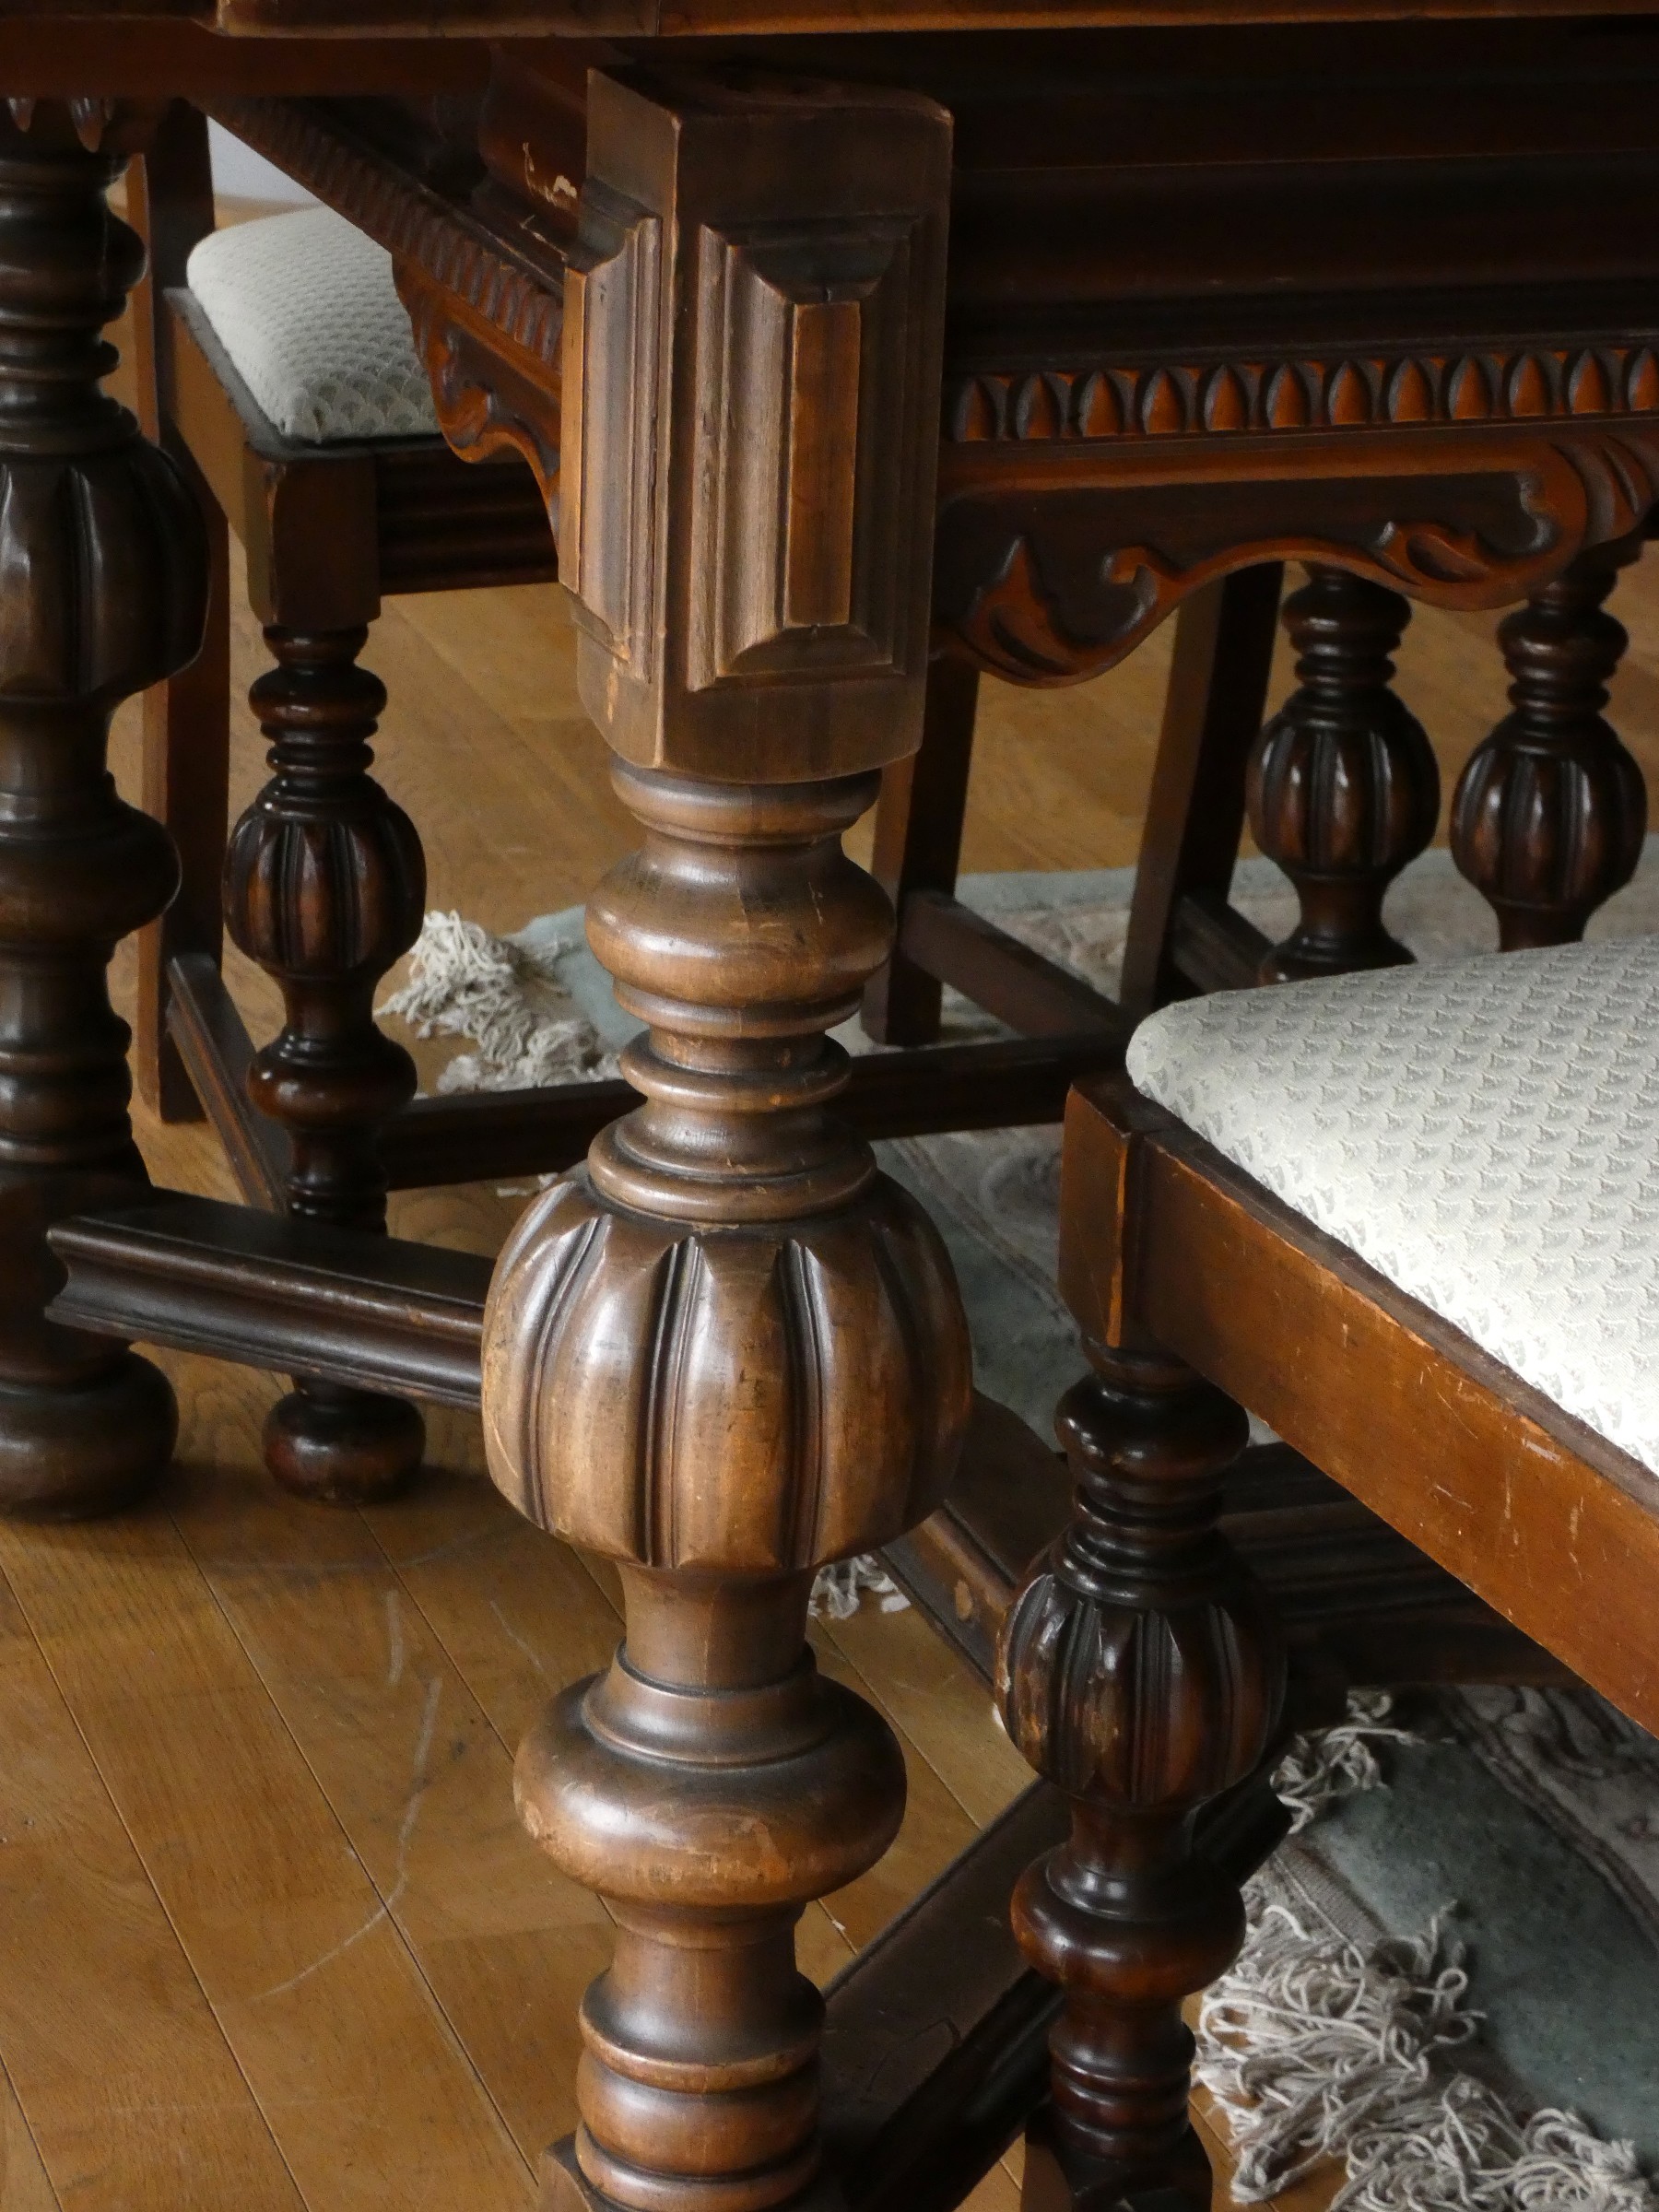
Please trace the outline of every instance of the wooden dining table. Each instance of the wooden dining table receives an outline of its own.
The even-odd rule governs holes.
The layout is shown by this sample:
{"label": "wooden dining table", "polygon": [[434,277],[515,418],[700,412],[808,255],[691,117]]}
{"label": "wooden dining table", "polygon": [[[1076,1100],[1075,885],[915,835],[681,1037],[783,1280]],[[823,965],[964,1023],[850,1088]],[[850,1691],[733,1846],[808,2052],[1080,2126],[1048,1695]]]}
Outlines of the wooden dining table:
{"label": "wooden dining table", "polygon": [[[644,1031],[624,1065],[643,1103],[526,1212],[496,1265],[481,1330],[483,1417],[494,1479],[529,1520],[617,1562],[627,1595],[627,1643],[608,1673],[557,1697],[518,1757],[520,1812],[559,1865],[608,1900],[618,1953],[585,2003],[578,2135],[548,2155],[547,2202],[643,2212],[745,2212],[871,2193],[820,2129],[820,2001],[793,1964],[801,1908],[860,1874],[896,1833],[903,1761],[884,1721],[813,1668],[803,1637],[814,1570],[900,1537],[945,1499],[971,1408],[967,1324],[939,1234],[835,1117],[845,1056],[828,1040],[888,953],[891,914],[840,840],[919,737],[929,653],[945,649],[1016,682],[1077,681],[1120,658],[1189,594],[1232,568],[1297,555],[1453,608],[1519,601],[1643,526],[1659,479],[1659,15],[1641,0],[7,0],[0,18],[0,1500],[17,1512],[64,1516],[117,1505],[166,1462],[175,1420],[168,1385],[124,1344],[45,1315],[61,1277],[44,1234],[141,1186],[127,1116],[126,1036],[104,982],[112,946],[162,911],[176,878],[166,834],[115,795],[103,763],[113,709],[191,660],[207,591],[201,525],[177,461],[102,394],[108,326],[140,277],[140,253],[106,194],[177,98],[197,104],[389,249],[447,439],[464,457],[517,452],[545,491],[579,639],[580,685],[642,841],[589,902],[589,939]],[[1162,1940],[1155,1888],[1129,1881],[1119,1933],[1146,1981],[1140,2027],[1074,2058],[1061,2144],[1032,2185],[1054,2203],[1197,2203],[1176,2006],[1215,1952],[1215,1932]]]}

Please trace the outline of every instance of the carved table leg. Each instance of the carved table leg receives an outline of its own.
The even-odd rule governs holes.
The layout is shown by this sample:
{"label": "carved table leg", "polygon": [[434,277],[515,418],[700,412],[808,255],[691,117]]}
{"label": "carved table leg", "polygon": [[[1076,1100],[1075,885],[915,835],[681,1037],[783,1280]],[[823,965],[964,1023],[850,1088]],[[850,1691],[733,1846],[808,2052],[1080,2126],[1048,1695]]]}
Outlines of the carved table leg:
{"label": "carved table leg", "polygon": [[1244,1914],[1237,1885],[1193,1849],[1198,1810],[1254,1772],[1272,1742],[1284,1688],[1281,1646],[1263,1593],[1217,1531],[1222,1476],[1249,1437],[1242,1411],[1173,1359],[1090,1347],[1095,1374],[1062,1400],[1058,1428],[1079,1488],[1072,1525],[1016,1596],[1006,1620],[998,1660],[998,1699],[1011,1738],[1031,1764],[1075,1801],[1071,1840],[1030,1869],[1015,1895],[1015,1933],[1031,1963],[1065,1990],[1066,2008],[1053,2034],[1052,2099],[1029,2133],[1023,2201],[1028,2212],[1112,2212],[1133,2193],[1165,2191],[1195,2208],[1211,2204],[1208,2161],[1186,2114],[1193,2040],[1180,2017],[1182,2000],[1223,1972],[1241,1944]]}
{"label": "carved table leg", "polygon": [[1260,734],[1249,775],[1249,819],[1257,844],[1292,879],[1301,906],[1300,925],[1263,963],[1264,982],[1397,964],[1411,957],[1382,925],[1382,902],[1391,880],[1430,841],[1440,811],[1438,766],[1424,730],[1391,689],[1392,657],[1409,616],[1408,603],[1396,593],[1338,570],[1312,565],[1307,584],[1286,602],[1282,618],[1298,652],[1299,689]]}
{"label": "carved table leg", "polygon": [[[232,831],[224,871],[227,924],[238,946],[279,982],[287,1017],[281,1032],[257,1054],[248,1079],[254,1103],[286,1127],[292,1146],[287,1203],[293,1214],[346,1227],[384,1229],[386,1184],[378,1152],[378,1130],[416,1091],[416,1072],[410,1055],[376,1028],[371,1006],[380,979],[418,936],[425,899],[424,864],[415,827],[369,774],[371,735],[386,700],[382,685],[356,660],[368,634],[360,628],[311,635],[272,626],[265,634],[278,664],[251,689],[275,774]],[[407,1401],[328,1383],[302,1382],[271,1410],[264,1434],[267,1466],[289,1490],[332,1502],[363,1501],[394,1493],[419,1466],[425,1441],[421,1416]]]}
{"label": "carved table leg", "polygon": [[104,972],[115,942],[164,909],[177,884],[177,864],[164,830],[117,799],[105,765],[110,718],[117,703],[183,665],[200,645],[207,589],[202,519],[176,470],[99,385],[116,358],[99,334],[116,316],[143,264],[137,237],[109,212],[103,196],[141,135],[142,120],[99,102],[12,101],[0,127],[0,558],[6,583],[0,653],[0,1509],[62,1517],[113,1509],[140,1493],[167,1464],[177,1424],[171,1389],[159,1371],[124,1348],[44,1322],[41,1310],[62,1278],[41,1236],[51,1218],[107,1202],[145,1175],[128,1124],[127,1027],[112,1010]]}
{"label": "carved table leg", "polygon": [[909,94],[699,78],[685,91],[644,73],[591,79],[587,176],[565,299],[560,571],[574,597],[582,696],[618,755],[614,776],[646,840],[589,901],[588,938],[647,1032],[624,1061],[646,1104],[598,1138],[586,1167],[533,1204],[499,1259],[484,1324],[484,1427],[492,1476],[521,1512],[622,1565],[627,1635],[608,1673],[563,1694],[522,1747],[516,1778],[524,1819],[560,1866],[606,1897],[619,1927],[615,1961],[584,2001],[577,2135],[547,2162],[547,2200],[661,2212],[766,2212],[818,2188],[818,1994],[794,1968],[793,1929],[804,1905],[867,1868],[895,1833],[905,1794],[899,1747],[876,1712],[817,1674],[804,1635],[815,1567],[884,1542],[928,1513],[948,1481],[969,1411],[967,1328],[944,1248],[927,1218],[833,1115],[848,1063],[822,1032],[851,1015],[891,940],[887,898],[842,853],[841,834],[875,798],[878,769],[918,741],[924,679],[948,171],[948,119]]}
{"label": "carved table leg", "polygon": [[1629,539],[1581,554],[1562,574],[1502,621],[1498,634],[1511,677],[1511,712],[1475,752],[1459,780],[1453,804],[1452,845],[1458,867],[1496,910],[1503,950],[1578,941],[1594,910],[1630,879],[1640,857],[1646,828],[1646,796],[1641,771],[1601,712],[1628,633],[1603,607],[1620,568],[1638,555],[1641,540]]}

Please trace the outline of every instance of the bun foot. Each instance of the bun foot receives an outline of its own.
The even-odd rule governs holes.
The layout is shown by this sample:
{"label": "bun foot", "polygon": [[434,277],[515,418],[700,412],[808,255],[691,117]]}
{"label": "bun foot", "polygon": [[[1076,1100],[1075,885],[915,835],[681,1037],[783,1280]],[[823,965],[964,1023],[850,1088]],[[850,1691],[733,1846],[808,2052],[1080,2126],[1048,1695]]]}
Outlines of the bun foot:
{"label": "bun foot", "polygon": [[0,1512],[9,1517],[39,1521],[76,1521],[110,1515],[137,1502],[154,1488],[171,1458],[178,1430],[176,1400],[167,1378],[152,1364],[128,1352],[88,1382],[46,1388],[0,1385]]}
{"label": "bun foot", "polygon": [[421,1465],[425,1445],[424,1420],[416,1406],[403,1399],[336,1386],[312,1385],[292,1391],[272,1408],[262,1432],[265,1463],[271,1477],[287,1491],[318,1503],[345,1506],[386,1502],[407,1488]]}

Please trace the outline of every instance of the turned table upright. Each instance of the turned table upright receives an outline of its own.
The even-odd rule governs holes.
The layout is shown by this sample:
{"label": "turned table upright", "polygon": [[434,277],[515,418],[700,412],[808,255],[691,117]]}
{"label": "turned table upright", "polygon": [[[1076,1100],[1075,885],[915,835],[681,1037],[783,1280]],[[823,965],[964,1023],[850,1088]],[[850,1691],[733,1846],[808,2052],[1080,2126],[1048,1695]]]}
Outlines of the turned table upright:
{"label": "turned table upright", "polygon": [[[620,1565],[628,1639],[607,1676],[560,1696],[520,1754],[518,1795],[531,1831],[612,1906],[618,1952],[586,2000],[579,2135],[549,2162],[549,2192],[653,2212],[761,2212],[826,2186],[818,2120],[818,1998],[793,1966],[799,1911],[873,1862],[897,1830],[904,1772],[886,1724],[814,1670],[803,1637],[814,1568],[912,1528],[945,1494],[970,1406],[967,1328],[938,1236],[835,1117],[845,1061],[823,1032],[853,1012],[889,941],[887,902],[839,841],[918,736],[930,646],[1021,681],[1070,681],[1107,666],[1209,577],[1288,554],[1315,561],[1303,706],[1282,743],[1272,811],[1303,896],[1306,942],[1374,943],[1382,887],[1433,817],[1432,766],[1386,692],[1402,591],[1454,607],[1540,598],[1564,635],[1539,708],[1499,747],[1477,865],[1511,902],[1606,878],[1623,770],[1596,710],[1596,606],[1659,481],[1658,61],[1643,10],[1542,8],[1463,24],[1457,7],[1167,6],[502,0],[418,10],[387,0],[224,0],[218,14],[129,1],[100,15],[12,5],[0,35],[0,1495],[13,1511],[62,1515],[118,1506],[156,1476],[171,1444],[168,1386],[131,1352],[43,1317],[57,1278],[43,1231],[141,1178],[126,1119],[125,1037],[103,982],[112,944],[164,907],[175,877],[165,835],[116,799],[102,769],[110,712],[195,652],[206,591],[202,531],[175,465],[100,393],[110,324],[140,269],[104,191],[175,95],[203,105],[391,247],[449,440],[464,454],[519,450],[546,490],[578,627],[581,685],[643,841],[590,903],[590,938],[646,1032],[626,1066],[644,1101],[526,1215],[499,1262],[484,1326],[484,1416],[493,1475],[522,1512]],[[1077,2056],[1058,2154],[1198,2194],[1166,2031],[1187,1962],[1159,1955],[1156,2065],[1134,2041]],[[388,868],[373,817],[276,826],[258,876],[272,942],[374,890]],[[1183,1812],[1235,1783],[1272,1737],[1277,1659],[1264,1647],[1228,1754],[1178,1778]],[[1217,918],[1221,981],[1253,975],[1261,953]],[[1155,1949],[1156,1902],[1129,1882],[1126,1927]],[[1171,1599],[1154,1576],[1125,1602],[1152,1618]],[[1086,1726],[1055,1680],[1051,1729]]]}

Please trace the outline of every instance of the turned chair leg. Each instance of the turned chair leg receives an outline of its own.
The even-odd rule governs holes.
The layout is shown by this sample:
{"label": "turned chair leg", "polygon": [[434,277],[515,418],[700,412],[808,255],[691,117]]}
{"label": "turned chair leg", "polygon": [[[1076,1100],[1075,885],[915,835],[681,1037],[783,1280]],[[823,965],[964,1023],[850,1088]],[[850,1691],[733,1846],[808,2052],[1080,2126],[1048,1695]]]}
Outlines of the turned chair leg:
{"label": "turned chair leg", "polygon": [[1583,553],[1553,582],[1502,621],[1498,633],[1510,677],[1512,712],[1477,749],[1459,780],[1452,807],[1452,845],[1457,866],[1495,909],[1502,950],[1577,942],[1594,911],[1630,879],[1641,856],[1646,828],[1645,791],[1641,771],[1601,712],[1628,639],[1623,627],[1603,608],[1621,567],[1637,557],[1641,540],[1633,538]]}
{"label": "turned chair leg", "polygon": [[1243,1411],[1178,1362],[1156,1353],[1088,1347],[1094,1374],[1063,1399],[1057,1426],[1078,1486],[1071,1525],[1018,1591],[1006,1617],[998,1656],[998,1701],[1011,1738],[1033,1767],[1073,1799],[1072,1836],[1026,1875],[1014,1898],[1015,1934],[1033,1966],[1065,1990],[1065,2012],[1052,2034],[1052,2096],[1028,2133],[1023,2204],[1027,2212],[1118,2212],[1124,2203],[1208,2208],[1212,2183],[1206,2154],[1187,2115],[1193,2043],[1181,2004],[1227,1969],[1243,1940],[1243,1910],[1238,1883],[1194,1846],[1199,1810],[1258,1771],[1275,1740],[1285,1685],[1282,1644],[1265,1594],[1218,1532],[1222,1477],[1249,1437]]}
{"label": "turned chair leg", "polygon": [[134,1061],[136,1088],[145,1103],[166,1124],[200,1121],[206,1113],[168,1027],[171,964],[186,954],[205,955],[218,967],[223,941],[222,872],[229,829],[229,529],[187,453],[174,455],[195,488],[207,530],[210,554],[207,622],[204,648],[188,667],[145,692],[143,702],[142,798],[145,812],[165,826],[180,855],[180,889],[166,912],[139,933]]}
{"label": "turned chair leg", "polygon": [[0,1511],[64,1517],[113,1509],[142,1492],[166,1466],[177,1426],[171,1392],[161,1373],[118,1345],[70,1332],[43,1316],[63,1275],[42,1240],[53,1218],[113,1202],[145,1178],[129,1124],[128,1027],[112,1011],[105,970],[115,943],[164,909],[177,886],[177,862],[164,829],[118,800],[105,767],[110,720],[116,704],[187,664],[202,640],[207,560],[201,517],[178,469],[99,386],[116,360],[100,331],[118,315],[142,265],[138,238],[109,211],[104,196],[131,153],[124,123],[96,102],[15,101],[0,114],[0,552],[6,580],[6,620],[0,628]]}
{"label": "turned chair leg", "polygon": [[[955,891],[966,809],[979,684],[978,671],[961,661],[938,657],[929,666],[923,737],[919,751],[884,770],[876,811],[872,873],[888,895],[901,926],[905,902],[917,890]],[[862,1024],[872,1039],[891,1045],[915,1046],[937,1041],[940,1031],[942,984],[908,958],[898,943],[864,992]]]}
{"label": "turned chair leg", "polygon": [[1261,980],[1267,982],[1404,963],[1411,955],[1382,927],[1382,906],[1390,882],[1430,843],[1439,814],[1439,771],[1428,736],[1391,688],[1393,657],[1409,617],[1408,602],[1391,590],[1335,569],[1313,565],[1307,584],[1286,602],[1283,619],[1298,652],[1298,689],[1261,733],[1248,773],[1248,817],[1256,843],[1290,877],[1301,906],[1299,927],[1263,961]]}
{"label": "turned chair leg", "polygon": [[[257,1054],[248,1078],[253,1101],[285,1128],[291,1143],[288,1208],[300,1217],[352,1228],[384,1229],[387,1183],[377,1148],[380,1128],[416,1091],[416,1072],[410,1055],[376,1028],[371,1007],[380,979],[418,936],[425,900],[424,862],[415,827],[371,776],[371,738],[386,700],[382,685],[357,661],[368,632],[364,627],[312,634],[272,626],[264,632],[278,665],[253,684],[251,701],[268,739],[273,777],[231,832],[223,875],[227,924],[237,945],[280,984],[286,1018],[278,1037]],[[271,1410],[265,1435],[267,1466],[284,1488],[330,1502],[367,1501],[394,1493],[418,1468],[425,1442],[418,1411],[401,1399],[331,1384],[302,1382]]]}
{"label": "turned chair leg", "polygon": [[165,292],[184,284],[189,253],[216,225],[207,122],[200,112],[176,100],[165,111],[126,178],[128,216],[147,248],[147,267],[131,299],[132,360],[137,415],[147,436],[163,445],[189,482],[207,527],[210,560],[207,620],[202,650],[191,664],[146,691],[143,701],[143,809],[168,830],[180,854],[180,890],[165,913],[140,931],[133,1057],[136,1088],[145,1103],[165,1123],[198,1121],[205,1112],[167,1026],[171,963],[182,955],[202,955],[218,966],[223,932],[220,882],[229,822],[229,535],[226,520],[188,450],[163,419],[160,367]]}

